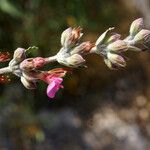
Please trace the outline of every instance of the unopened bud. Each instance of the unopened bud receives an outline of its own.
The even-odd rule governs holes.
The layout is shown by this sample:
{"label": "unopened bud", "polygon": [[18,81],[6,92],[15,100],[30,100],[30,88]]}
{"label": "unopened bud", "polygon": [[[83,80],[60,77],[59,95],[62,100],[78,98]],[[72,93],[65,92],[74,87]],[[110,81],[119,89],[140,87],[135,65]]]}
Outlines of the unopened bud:
{"label": "unopened bud", "polygon": [[125,51],[129,48],[128,47],[125,41],[121,40],[118,40],[112,43],[107,46],[108,51],[120,52]]}
{"label": "unopened bud", "polygon": [[67,58],[68,67],[69,66],[74,67],[78,67],[83,65],[85,62],[85,61],[82,57],[82,56],[78,54],[75,54]]}
{"label": "unopened bud", "polygon": [[115,70],[119,68],[118,66],[114,64],[108,59],[104,59],[104,61],[108,68],[112,70]]}
{"label": "unopened bud", "polygon": [[121,37],[121,35],[117,33],[114,33],[114,34],[110,36],[106,42],[108,44],[112,43],[120,39]]}
{"label": "unopened bud", "polygon": [[14,52],[13,58],[18,62],[20,62],[24,60],[26,58],[25,53],[25,49],[21,48],[17,48]]}
{"label": "unopened bud", "polygon": [[33,58],[29,58],[27,59],[26,59],[20,63],[20,69],[23,70],[32,70],[34,67],[32,62]]}
{"label": "unopened bud", "polygon": [[65,46],[66,40],[68,40],[68,37],[71,35],[72,29],[71,27],[67,29],[62,32],[61,37],[61,42],[62,46]]}
{"label": "unopened bud", "polygon": [[45,64],[45,59],[41,57],[35,57],[37,58],[33,58],[33,60],[32,60],[34,68],[37,69],[43,67]]}
{"label": "unopened bud", "polygon": [[114,64],[120,67],[125,67],[126,65],[126,61],[125,60],[121,55],[115,54],[108,52],[107,54],[107,58]]}
{"label": "unopened bud", "polygon": [[37,69],[43,67],[45,63],[45,59],[41,57],[36,57],[38,58],[30,58],[26,59],[20,63],[20,68],[23,70],[30,70]]}
{"label": "unopened bud", "polygon": [[24,77],[22,75],[21,80],[22,84],[28,89],[35,89],[36,87],[36,83],[34,82],[29,81]]}
{"label": "unopened bud", "polygon": [[79,53],[87,53],[96,45],[90,42],[84,42],[82,43],[78,46],[77,46],[71,51],[71,55]]}
{"label": "unopened bud", "polygon": [[108,59],[104,59],[105,64],[111,69],[112,69],[112,62]]}
{"label": "unopened bud", "polygon": [[77,28],[73,28],[75,29],[69,28],[64,31],[63,32],[61,36],[61,42],[62,46],[66,48],[73,47],[81,37],[83,34],[81,32],[82,29],[79,27]]}
{"label": "unopened bud", "polygon": [[150,41],[150,30],[142,29],[134,38],[134,42],[137,43],[144,43],[142,42],[146,43]]}
{"label": "unopened bud", "polygon": [[101,35],[100,36],[97,40],[95,44],[97,46],[98,46],[105,43],[105,42],[108,38],[109,35],[108,34],[110,31],[114,29],[115,28],[110,28],[107,30]]}
{"label": "unopened bud", "polygon": [[133,21],[130,27],[130,31],[129,31],[131,36],[134,36],[144,28],[143,18],[138,18],[140,19],[135,19],[137,20]]}

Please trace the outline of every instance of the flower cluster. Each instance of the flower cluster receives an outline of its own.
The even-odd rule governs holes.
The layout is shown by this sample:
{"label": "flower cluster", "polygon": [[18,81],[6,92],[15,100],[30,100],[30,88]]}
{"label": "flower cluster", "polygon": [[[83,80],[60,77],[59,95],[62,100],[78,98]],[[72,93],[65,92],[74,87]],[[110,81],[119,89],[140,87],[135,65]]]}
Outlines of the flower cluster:
{"label": "flower cluster", "polygon": [[83,34],[82,32],[81,34],[82,29],[79,27],[77,28],[73,28],[75,29],[70,28],[66,29],[62,34],[61,37],[61,43],[62,47],[58,53],[57,54],[57,61],[61,64],[69,67],[76,68],[80,66],[83,66],[85,62],[85,59],[82,57],[86,54],[89,53],[91,49],[96,45],[88,41],[86,42],[82,42],[81,44],[80,40]]}
{"label": "flower cluster", "polygon": [[[19,77],[23,85],[28,89],[36,89],[38,81],[43,81],[48,84],[46,92],[49,97],[54,99],[55,95],[60,88],[63,88],[62,81],[63,83],[63,78],[66,74],[72,70],[71,68],[76,68],[80,67],[84,65],[86,61],[84,56],[92,53],[95,53],[102,56],[106,65],[111,69],[117,69],[121,67],[126,67],[126,58],[124,52],[130,50],[138,52],[148,50],[150,47],[150,30],[144,29],[143,19],[139,18],[132,23],[130,27],[129,34],[126,38],[122,39],[120,34],[111,32],[115,28],[110,28],[107,30],[93,43],[89,41],[82,42],[81,38],[83,35],[81,27],[73,28],[69,28],[62,32],[61,37],[61,47],[59,51],[56,55],[45,58],[42,57],[30,58],[27,57],[27,51],[32,50],[37,48],[35,47],[30,47],[27,49],[21,48],[17,48],[14,52],[13,58],[10,60],[9,52],[4,53],[0,52],[0,62],[11,60],[6,68],[0,68],[0,74],[11,73]],[[68,68],[56,68],[49,71],[45,71],[41,70],[46,64],[50,64],[53,62],[57,62],[62,65],[66,66]],[[11,79],[6,76],[0,76],[0,82],[6,82]]]}
{"label": "flower cluster", "polygon": [[150,37],[150,30],[148,30],[144,29],[143,19],[141,18],[139,18],[132,23],[130,27],[129,36],[126,38],[125,39],[121,39],[121,35],[117,33],[111,33],[109,32],[115,28],[110,28],[103,33],[98,39],[96,42],[95,46],[92,50],[93,53],[101,54],[102,55],[107,66],[111,69],[117,69],[121,67],[125,67],[126,65],[126,57],[122,53],[128,50],[137,51],[147,50],[149,49]]}

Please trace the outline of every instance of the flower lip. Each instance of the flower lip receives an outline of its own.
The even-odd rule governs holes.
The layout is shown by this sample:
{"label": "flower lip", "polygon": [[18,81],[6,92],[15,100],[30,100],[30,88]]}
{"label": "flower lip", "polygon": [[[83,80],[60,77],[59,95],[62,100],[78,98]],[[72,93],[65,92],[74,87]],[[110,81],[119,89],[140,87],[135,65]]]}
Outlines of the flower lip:
{"label": "flower lip", "polygon": [[53,69],[49,71],[45,71],[44,73],[44,71],[39,74],[38,74],[37,78],[47,83],[48,85],[47,90],[46,92],[48,97],[50,98],[54,98],[56,94],[57,91],[61,88],[63,88],[63,85],[61,83],[63,82],[63,78],[61,77],[64,77],[66,73],[70,71],[68,68],[56,68],[58,69]]}
{"label": "flower lip", "polygon": [[62,86],[61,84],[63,80],[62,78],[53,77],[48,81],[50,81],[48,86],[47,89],[46,93],[47,91],[47,96],[50,98],[54,98],[56,94],[57,91],[61,88],[63,88],[63,84]]}

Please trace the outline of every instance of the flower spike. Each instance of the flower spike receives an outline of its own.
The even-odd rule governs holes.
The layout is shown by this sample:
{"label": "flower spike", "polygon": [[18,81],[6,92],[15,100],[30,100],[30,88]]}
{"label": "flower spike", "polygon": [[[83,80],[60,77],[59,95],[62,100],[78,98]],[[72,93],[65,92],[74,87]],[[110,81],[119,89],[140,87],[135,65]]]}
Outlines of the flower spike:
{"label": "flower spike", "polygon": [[[54,98],[59,89],[63,88],[62,82],[65,75],[73,70],[73,68],[82,68],[86,62],[86,55],[94,53],[100,55],[103,59],[108,68],[112,70],[116,70],[120,68],[125,67],[127,63],[126,62],[127,60],[124,52],[128,52],[129,50],[137,52],[145,51],[150,49],[150,30],[144,28],[143,18],[139,18],[132,22],[129,30],[129,34],[126,38],[122,39],[120,34],[116,33],[111,33],[114,28],[110,28],[103,33],[98,38],[95,42],[85,41],[81,41],[81,37],[83,36],[82,29],[81,27],[73,28],[70,27],[62,32],[61,37],[61,48],[55,56],[50,56],[45,58],[43,57],[28,58],[27,55],[28,51],[35,50],[39,49],[35,46],[32,46],[26,49],[22,48],[18,48],[14,51],[13,58],[10,60],[10,56],[8,52],[0,52],[0,62],[10,61],[7,67],[1,68],[0,70],[0,74],[11,73],[15,75],[20,78],[20,80],[24,86],[28,89],[35,89],[37,86],[37,82],[42,81],[48,84],[46,92],[49,98]],[[44,66],[52,63],[55,62],[67,67],[65,68],[56,68],[49,70],[43,71]],[[9,77],[2,75],[0,78],[0,83],[6,83],[10,81]]]}

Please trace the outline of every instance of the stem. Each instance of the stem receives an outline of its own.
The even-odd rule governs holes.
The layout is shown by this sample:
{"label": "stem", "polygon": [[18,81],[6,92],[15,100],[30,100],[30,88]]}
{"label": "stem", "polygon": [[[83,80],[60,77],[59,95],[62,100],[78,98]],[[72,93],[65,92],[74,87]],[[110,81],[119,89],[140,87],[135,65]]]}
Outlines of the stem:
{"label": "stem", "polygon": [[58,61],[57,60],[57,56],[55,56],[57,55],[45,58],[46,64],[54,62]]}
{"label": "stem", "polygon": [[10,68],[9,67],[5,67],[0,69],[0,74],[11,73],[12,72]]}

